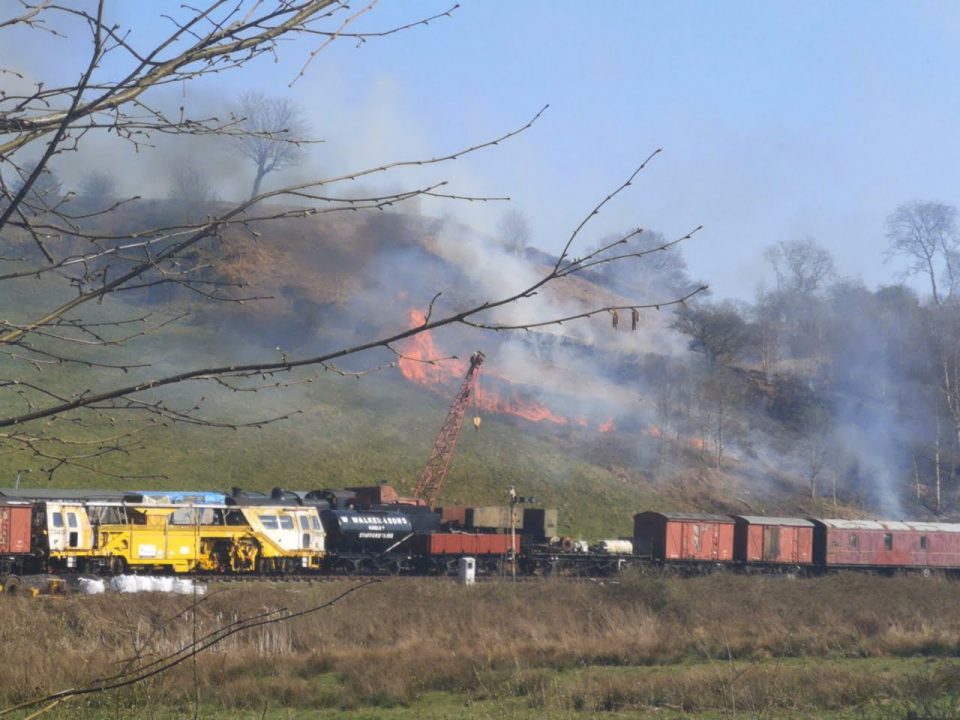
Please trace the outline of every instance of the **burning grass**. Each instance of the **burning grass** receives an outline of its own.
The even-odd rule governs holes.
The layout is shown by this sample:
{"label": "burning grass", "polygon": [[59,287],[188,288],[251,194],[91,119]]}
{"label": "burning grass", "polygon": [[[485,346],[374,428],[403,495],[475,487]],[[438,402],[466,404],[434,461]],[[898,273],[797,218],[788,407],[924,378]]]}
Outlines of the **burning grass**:
{"label": "burning grass", "polygon": [[[198,658],[196,672],[204,705],[227,710],[415,707],[433,694],[444,693],[468,703],[518,703],[531,712],[567,717],[569,713],[633,712],[655,708],[677,711],[818,712],[869,708],[875,714],[960,698],[960,669],[954,660],[960,641],[960,616],[955,610],[956,583],[938,579],[837,576],[802,581],[724,576],[685,580],[637,577],[615,584],[574,584],[561,581],[486,584],[473,588],[423,580],[392,580],[367,588],[325,612],[235,635]],[[186,599],[171,596],[109,596],[41,599],[0,598],[0,634],[8,660],[0,666],[0,699],[6,705],[149,662],[188,644],[195,630]],[[345,587],[340,583],[314,586],[216,585],[198,610],[197,631],[201,634],[240,618],[278,607],[297,609],[319,604]],[[192,702],[194,666],[189,662],[136,687],[88,699],[91,708],[159,707],[179,707]]]}

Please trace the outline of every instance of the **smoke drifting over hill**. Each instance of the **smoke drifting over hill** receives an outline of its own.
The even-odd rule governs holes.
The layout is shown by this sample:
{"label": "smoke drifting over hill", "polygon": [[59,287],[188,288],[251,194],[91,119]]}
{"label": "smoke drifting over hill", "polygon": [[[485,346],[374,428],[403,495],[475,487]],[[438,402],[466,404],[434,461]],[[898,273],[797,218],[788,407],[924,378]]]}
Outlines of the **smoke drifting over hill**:
{"label": "smoke drifting over hill", "polygon": [[[767,294],[774,310],[696,303],[677,314],[669,309],[641,311],[634,329],[632,315],[606,313],[587,320],[513,332],[482,332],[456,325],[396,344],[402,360],[382,348],[347,359],[338,367],[352,373],[379,367],[381,379],[421,389],[443,402],[452,397],[473,351],[486,353],[476,411],[515,423],[521,431],[579,444],[615,437],[610,457],[662,480],[697,467],[720,469],[752,488],[756,498],[786,492],[858,503],[889,518],[925,512],[904,502],[910,495],[932,498],[931,432],[936,432],[922,378],[929,376],[920,304],[914,295],[889,289],[875,292],[839,281],[808,294]],[[150,344],[152,370],[174,371],[228,356],[242,362],[311,354],[356,344],[422,323],[433,302],[433,313],[446,313],[516,292],[542,275],[556,259],[533,248],[511,252],[500,239],[479,233],[453,219],[389,211],[375,214],[290,219],[250,228],[262,236],[235,229],[205,246],[199,258],[214,268],[212,279],[244,284],[238,292],[262,300],[241,304],[203,301],[185,290],[149,290],[125,301],[168,314],[184,306],[214,344]],[[616,267],[602,265],[581,277],[563,279],[530,300],[500,309],[488,319],[522,325],[603,305],[648,303],[680,297],[694,285],[676,248]],[[213,418],[230,422],[278,415],[304,407],[297,386],[311,371],[265,381],[294,384],[276,399],[186,387],[167,395],[186,408],[202,391]],[[143,200],[113,221],[134,228],[144,214],[161,215],[174,209],[174,201]],[[952,488],[945,430],[940,471],[945,496]],[[765,361],[771,334],[777,350]],[[650,232],[650,247],[663,242]]]}

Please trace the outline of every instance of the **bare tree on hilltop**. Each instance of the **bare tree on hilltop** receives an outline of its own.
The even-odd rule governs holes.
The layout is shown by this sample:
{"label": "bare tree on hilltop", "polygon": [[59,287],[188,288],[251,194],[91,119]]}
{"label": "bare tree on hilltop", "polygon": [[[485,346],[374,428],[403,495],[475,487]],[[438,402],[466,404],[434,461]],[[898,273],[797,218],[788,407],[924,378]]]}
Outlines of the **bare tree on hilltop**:
{"label": "bare tree on hilltop", "polygon": [[[900,205],[887,219],[888,259],[901,258],[907,261],[907,267],[903,272],[904,277],[915,275],[925,276],[930,288],[932,304],[927,313],[926,324],[930,345],[936,357],[936,372],[942,403],[953,426],[956,447],[960,450],[960,319],[960,296],[956,293],[960,275],[960,231],[958,228],[956,208],[941,202],[929,201],[913,201]],[[933,446],[937,513],[941,511],[941,428],[938,420]]]}
{"label": "bare tree on hilltop", "polygon": [[951,298],[955,289],[960,269],[960,235],[957,225],[957,211],[954,207],[938,202],[914,202],[901,204],[887,219],[888,259],[899,257],[905,259],[908,265],[903,275],[908,276],[916,274],[925,275],[930,284],[932,299],[937,306],[942,305]]}
{"label": "bare tree on hilltop", "polygon": [[257,92],[247,92],[239,97],[237,112],[240,126],[246,132],[237,139],[239,152],[253,163],[256,169],[250,197],[255,197],[260,193],[262,181],[267,175],[299,164],[303,158],[302,144],[306,141],[307,125],[298,106],[290,98],[272,98]]}
{"label": "bare tree on hilltop", "polygon": [[828,281],[834,277],[835,272],[833,259],[829,252],[810,237],[801,240],[783,241],[769,247],[765,253],[765,258],[774,270],[779,291],[808,295],[822,289]]}
{"label": "bare tree on hilltop", "polygon": [[513,208],[502,215],[498,225],[500,239],[507,251],[516,256],[521,256],[531,241],[532,233],[529,222],[526,216],[521,210]]}
{"label": "bare tree on hilltop", "polygon": [[[656,151],[598,205],[585,204],[585,218],[566,239],[556,262],[526,287],[450,311],[429,288],[409,288],[427,310],[423,323],[371,336],[354,344],[308,356],[272,355],[256,358],[222,355],[202,366],[158,369],[146,362],[134,364],[120,349],[179,320],[184,315],[147,310],[129,315],[135,305],[104,302],[113,297],[135,297],[165,286],[183,289],[205,300],[232,303],[257,299],[245,293],[242,282],[226,283],[196,258],[196,249],[212,242],[225,244],[244,233],[270,241],[263,224],[277,220],[390,208],[420,197],[489,202],[498,198],[451,191],[441,177],[421,185],[356,196],[341,188],[349,181],[370,180],[409,168],[436,167],[502,145],[531,127],[542,112],[488,139],[438,151],[434,156],[398,159],[263,192],[258,181],[294,158],[279,153],[296,147],[287,131],[298,130],[295,115],[268,125],[251,122],[252,113],[224,118],[193,113],[185,88],[212,75],[242,73],[251,60],[281,51],[300,56],[290,84],[295,84],[331,43],[344,40],[358,45],[383,36],[418,30],[451,14],[456,6],[397,27],[356,30],[375,3],[357,10],[334,0],[215,1],[200,7],[156,8],[156,24],[169,30],[144,48],[107,13],[107,2],[62,5],[25,1],[4,6],[0,26],[7,47],[23,41],[49,56],[60,56],[58,42],[85,42],[85,56],[67,83],[37,75],[42,69],[12,65],[0,69],[0,225],[4,245],[0,259],[0,330],[0,453],[24,453],[49,473],[68,465],[99,471],[97,457],[137,447],[142,430],[157,422],[240,427],[203,417],[195,400],[173,402],[160,389],[192,382],[245,391],[284,384],[273,376],[303,368],[347,373],[335,363],[342,358],[378,348],[399,355],[397,342],[428,330],[453,325],[492,330],[526,329],[587,318],[616,308],[586,303],[564,315],[540,314],[531,302],[545,286],[587,269],[672,248],[691,234],[650,247],[632,244],[642,231],[633,230],[577,258],[573,249],[591,218],[627,189]],[[276,154],[258,160],[254,196],[242,202],[209,204],[204,213],[177,220],[127,210],[140,199],[104,193],[96,207],[74,203],[71,194],[50,193],[46,183],[59,156],[82,152],[98,134],[125,140],[131,151],[148,151],[153,144],[211,136],[232,139],[248,149],[264,143]],[[649,303],[623,305],[621,310],[681,303],[700,289]],[[529,304],[529,320],[506,321],[499,309]],[[175,89],[185,106],[171,111],[164,104],[163,88]],[[277,418],[251,418],[248,424],[255,425]]]}

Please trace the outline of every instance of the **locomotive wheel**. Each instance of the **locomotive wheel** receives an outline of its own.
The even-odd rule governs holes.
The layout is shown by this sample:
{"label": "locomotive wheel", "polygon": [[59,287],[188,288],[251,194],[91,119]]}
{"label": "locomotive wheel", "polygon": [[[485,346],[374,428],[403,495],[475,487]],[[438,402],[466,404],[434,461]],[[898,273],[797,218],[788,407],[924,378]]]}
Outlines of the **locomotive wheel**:
{"label": "locomotive wheel", "polygon": [[3,592],[7,594],[17,595],[20,589],[22,584],[21,580],[18,576],[12,575],[6,578],[3,583]]}
{"label": "locomotive wheel", "polygon": [[376,566],[378,574],[394,575],[398,575],[401,570],[400,562],[398,560],[387,558],[378,558],[376,561]]}

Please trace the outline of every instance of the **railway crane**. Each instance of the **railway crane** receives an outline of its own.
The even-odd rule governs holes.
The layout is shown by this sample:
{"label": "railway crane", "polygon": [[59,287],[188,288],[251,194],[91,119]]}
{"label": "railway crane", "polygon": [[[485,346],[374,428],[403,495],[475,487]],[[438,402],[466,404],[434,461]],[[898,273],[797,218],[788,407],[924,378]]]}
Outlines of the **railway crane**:
{"label": "railway crane", "polygon": [[461,433],[464,419],[470,400],[475,394],[480,368],[485,359],[484,353],[478,350],[471,355],[468,369],[434,444],[432,451],[414,489],[414,496],[425,501],[431,509],[435,507],[448,471],[456,445]]}

